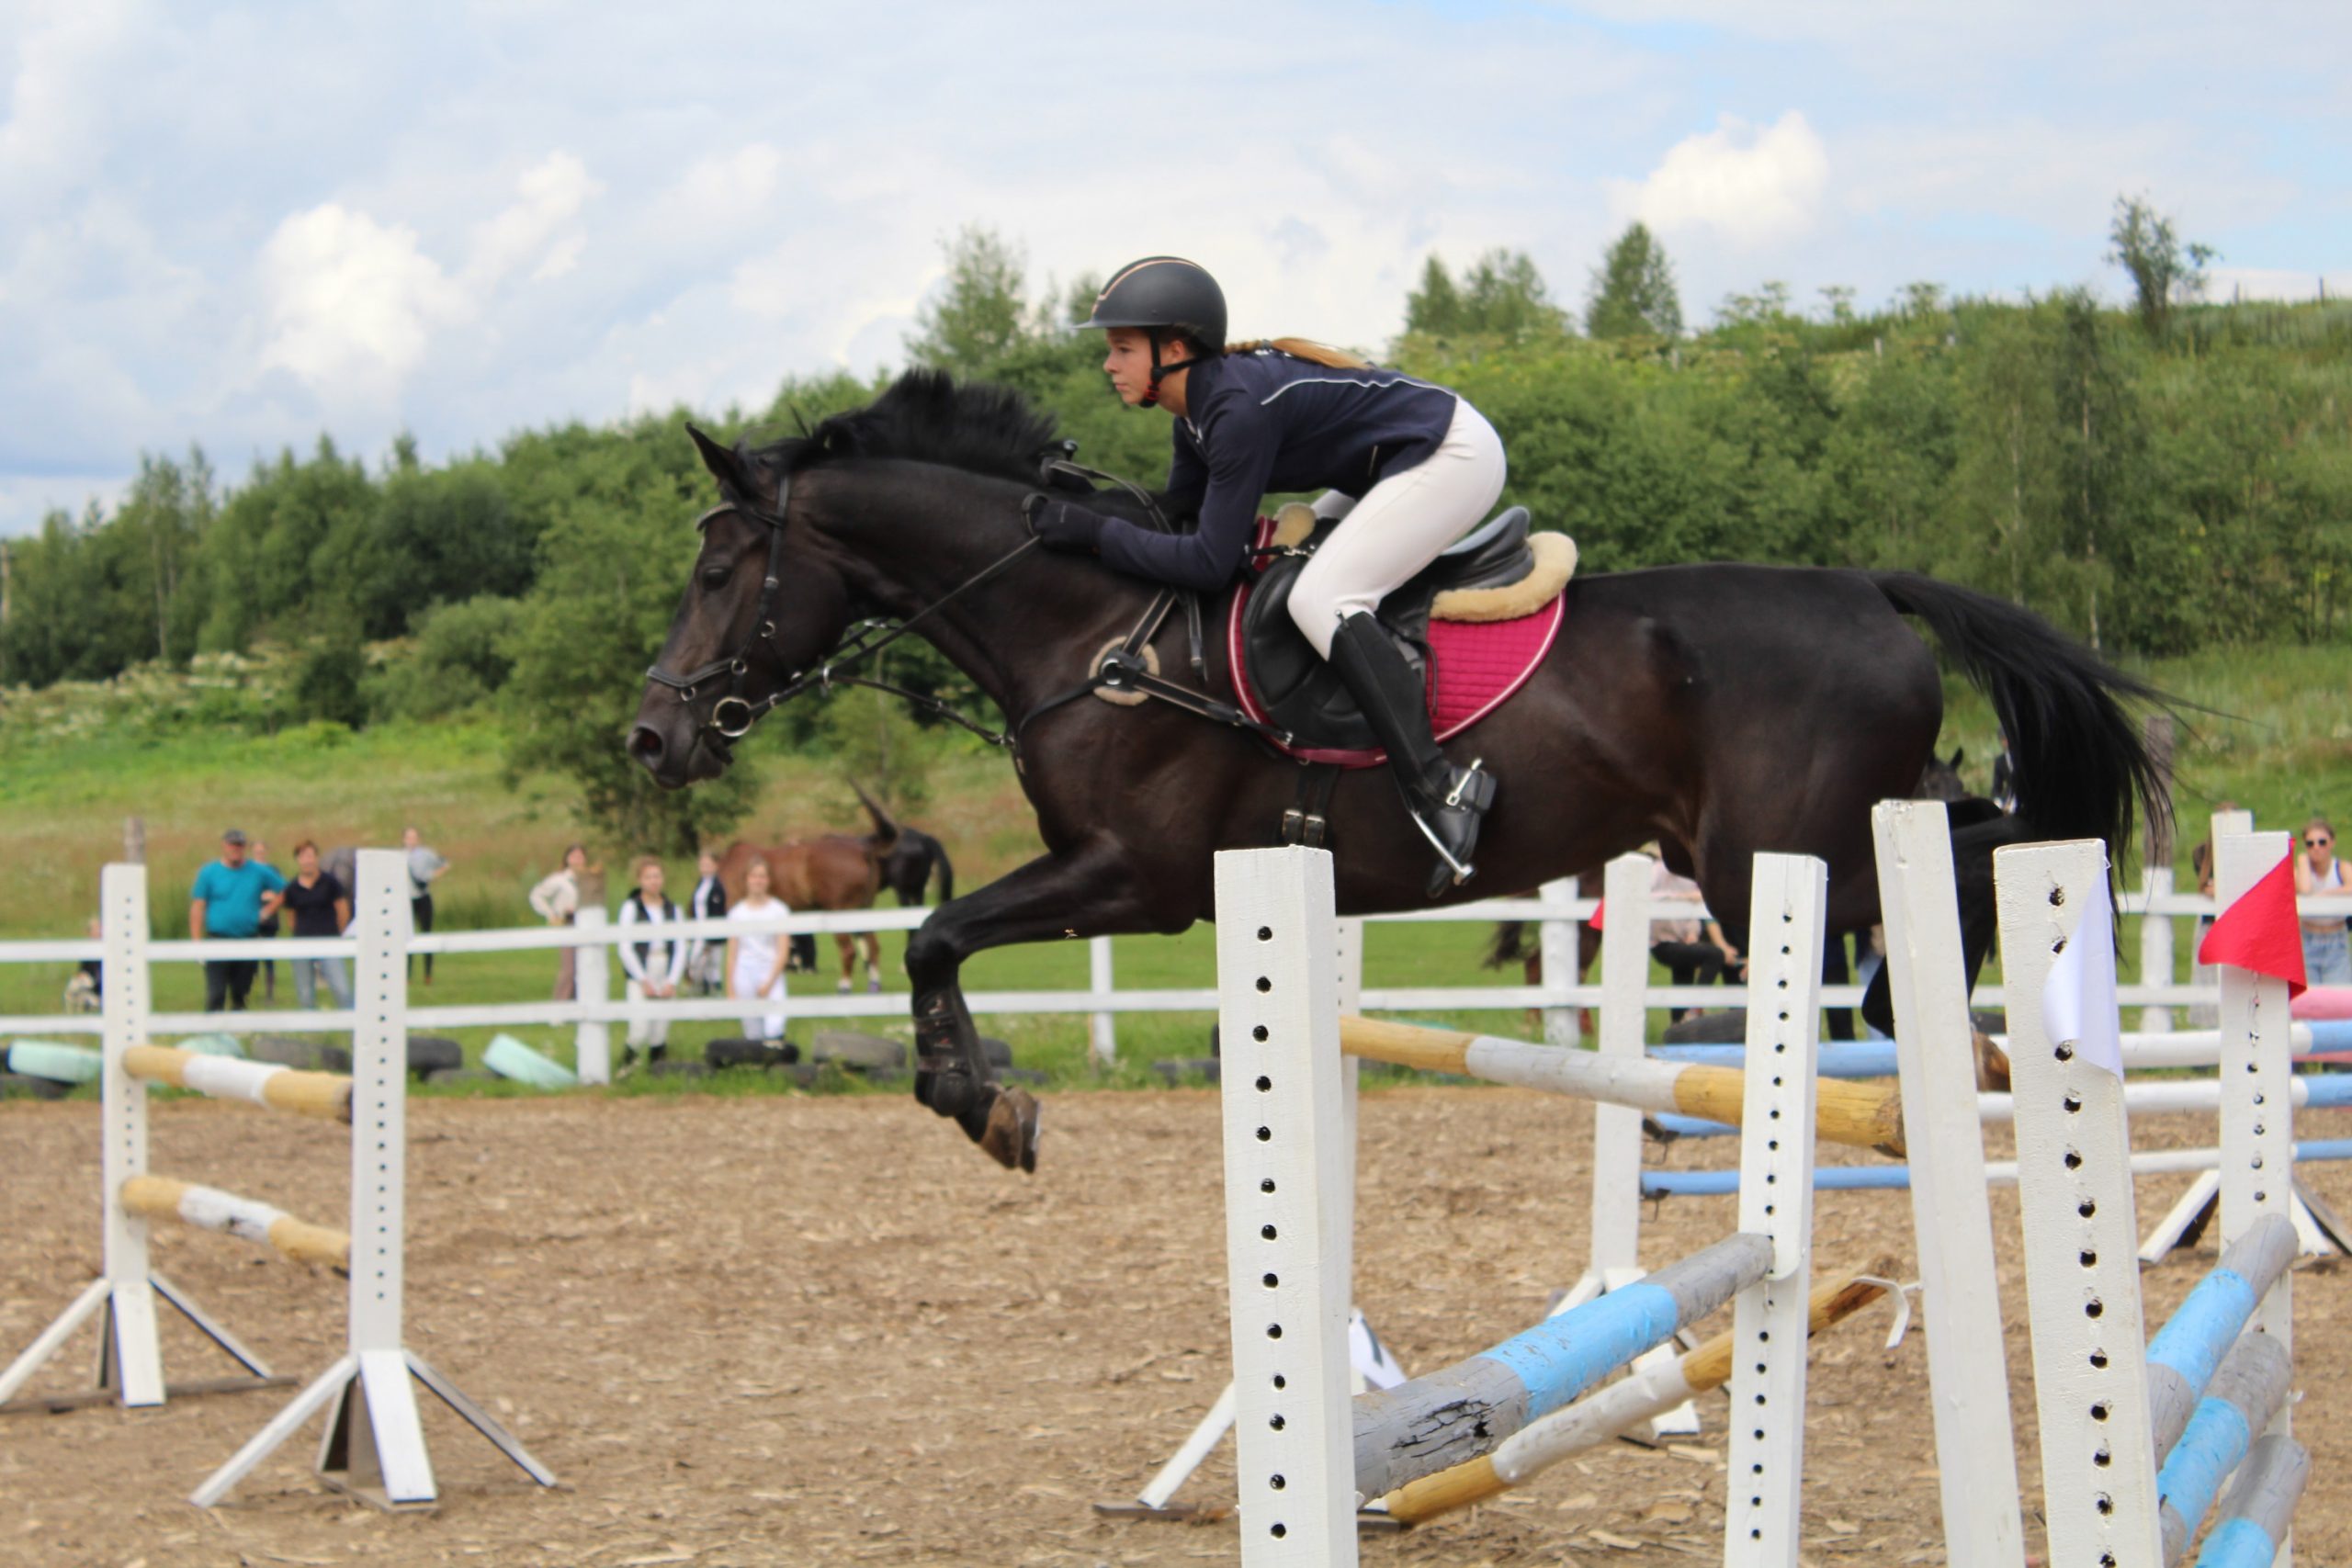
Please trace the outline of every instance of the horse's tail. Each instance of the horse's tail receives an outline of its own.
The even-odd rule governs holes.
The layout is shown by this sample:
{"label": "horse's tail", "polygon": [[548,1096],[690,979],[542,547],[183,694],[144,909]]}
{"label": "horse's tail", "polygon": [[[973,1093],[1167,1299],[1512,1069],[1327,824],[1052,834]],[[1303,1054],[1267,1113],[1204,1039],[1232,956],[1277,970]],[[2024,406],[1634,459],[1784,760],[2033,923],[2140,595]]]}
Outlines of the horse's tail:
{"label": "horse's tail", "polygon": [[874,823],[875,831],[868,841],[868,852],[877,856],[887,854],[899,837],[900,830],[893,818],[856,781],[851,780],[853,790]]}
{"label": "horse's tail", "polygon": [[943,904],[954,899],[955,874],[954,868],[943,843],[936,838],[926,835],[930,855],[938,871],[941,888],[940,900]]}
{"label": "horse's tail", "polygon": [[2015,756],[2019,818],[2041,839],[2103,839],[2116,860],[2128,852],[2135,813],[2152,822],[2170,816],[2169,783],[2124,703],[2163,704],[2164,694],[2107,662],[2029,610],[2006,601],[1912,572],[1872,572],[1869,578],[1898,612],[1918,617],[1991,703]]}
{"label": "horse's tail", "polygon": [[1512,964],[1523,964],[1530,955],[1525,943],[1526,921],[1503,921],[1497,923],[1483,961],[1483,967],[1489,969],[1501,969]]}

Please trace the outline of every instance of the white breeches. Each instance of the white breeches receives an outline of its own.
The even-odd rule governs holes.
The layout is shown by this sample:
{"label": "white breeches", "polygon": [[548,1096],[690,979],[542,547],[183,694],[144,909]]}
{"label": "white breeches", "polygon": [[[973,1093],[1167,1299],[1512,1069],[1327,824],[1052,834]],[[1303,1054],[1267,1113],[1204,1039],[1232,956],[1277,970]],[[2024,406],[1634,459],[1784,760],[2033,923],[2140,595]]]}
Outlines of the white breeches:
{"label": "white breeches", "polygon": [[648,997],[644,983],[630,978],[625,985],[626,998],[632,1006],[627,1026],[626,1043],[632,1048],[666,1046],[669,1023],[667,1019],[654,1017],[650,1009],[660,1004]]}
{"label": "white breeches", "polygon": [[1333,634],[1343,616],[1372,610],[1385,595],[1402,585],[1450,545],[1484,521],[1500,494],[1508,470],[1502,445],[1487,420],[1465,400],[1460,400],[1444,439],[1422,463],[1382,479],[1350,507],[1335,493],[1316,502],[1317,513],[1344,518],[1299,574],[1287,603],[1291,616],[1319,654],[1328,659]]}
{"label": "white breeches", "polygon": [[769,989],[755,994],[753,990],[775,959],[773,953],[756,953],[747,942],[738,958],[730,989],[733,995],[742,999],[773,1001],[775,1011],[742,1018],[744,1036],[760,1040],[782,1039],[786,1023],[785,982],[780,973]]}

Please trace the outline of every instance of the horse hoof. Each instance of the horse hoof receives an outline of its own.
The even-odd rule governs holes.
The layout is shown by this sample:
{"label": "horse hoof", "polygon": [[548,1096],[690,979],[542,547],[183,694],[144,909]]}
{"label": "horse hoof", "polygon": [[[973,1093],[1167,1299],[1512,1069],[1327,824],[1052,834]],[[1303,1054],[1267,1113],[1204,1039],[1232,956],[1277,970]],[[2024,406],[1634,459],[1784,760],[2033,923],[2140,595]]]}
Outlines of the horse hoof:
{"label": "horse hoof", "polygon": [[870,978],[866,987],[868,994],[879,994],[883,988],[882,985],[878,978]]}
{"label": "horse hoof", "polygon": [[1973,1033],[1976,1076],[1980,1091],[2008,1092],[2011,1088],[2008,1057],[1987,1034],[1979,1031]]}
{"label": "horse hoof", "polygon": [[845,995],[851,994],[854,988],[852,980],[845,978],[837,983],[837,993]]}
{"label": "horse hoof", "polygon": [[1035,1168],[1041,1109],[1038,1101],[1023,1089],[1001,1088],[989,1110],[986,1127],[978,1140],[979,1146],[1004,1168],[1033,1174]]}

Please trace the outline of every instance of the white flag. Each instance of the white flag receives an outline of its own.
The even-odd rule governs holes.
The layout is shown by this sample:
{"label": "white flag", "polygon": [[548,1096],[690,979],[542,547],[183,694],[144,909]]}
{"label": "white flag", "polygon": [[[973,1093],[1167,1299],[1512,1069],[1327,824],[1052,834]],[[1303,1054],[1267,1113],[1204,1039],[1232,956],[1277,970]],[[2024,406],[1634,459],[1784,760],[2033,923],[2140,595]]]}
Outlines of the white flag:
{"label": "white flag", "polygon": [[2074,1043],[2082,1059],[2107,1069],[2120,1079],[2123,1077],[2111,907],[2104,874],[2092,882],[2078,925],[2049,972],[2041,998],[2042,1021],[2052,1043]]}

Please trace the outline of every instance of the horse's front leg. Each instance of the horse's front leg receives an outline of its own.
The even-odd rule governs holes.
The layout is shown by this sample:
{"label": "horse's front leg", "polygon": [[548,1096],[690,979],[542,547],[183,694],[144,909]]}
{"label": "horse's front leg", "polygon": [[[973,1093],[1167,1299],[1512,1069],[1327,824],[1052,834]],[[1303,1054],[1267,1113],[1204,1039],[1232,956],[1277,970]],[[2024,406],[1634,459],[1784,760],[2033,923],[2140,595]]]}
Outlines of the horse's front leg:
{"label": "horse's front leg", "polygon": [[1036,1101],[1026,1090],[995,1083],[960,987],[960,966],[972,953],[988,948],[1041,940],[1170,929],[1147,912],[1139,879],[1123,850],[1092,842],[1067,853],[1040,857],[972,894],[939,906],[910,938],[904,958],[912,986],[917,1055],[914,1092],[921,1102],[958,1122],[974,1141],[1006,1168],[1035,1170],[1039,1112]]}

